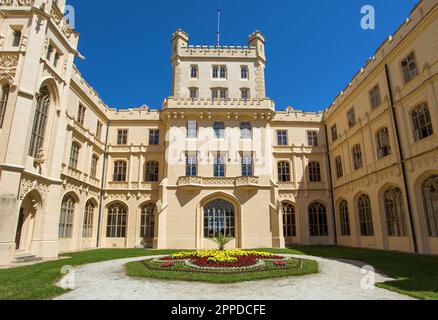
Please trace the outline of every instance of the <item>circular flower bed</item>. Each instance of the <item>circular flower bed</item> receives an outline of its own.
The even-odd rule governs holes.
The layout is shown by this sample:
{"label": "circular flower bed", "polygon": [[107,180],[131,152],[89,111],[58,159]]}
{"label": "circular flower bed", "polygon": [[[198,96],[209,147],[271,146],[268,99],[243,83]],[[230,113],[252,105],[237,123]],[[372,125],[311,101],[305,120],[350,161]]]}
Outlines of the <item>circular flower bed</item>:
{"label": "circular flower bed", "polygon": [[144,265],[151,270],[165,270],[179,272],[193,272],[216,273],[235,273],[257,271],[271,271],[289,269],[300,269],[302,266],[302,260],[282,257],[265,252],[256,251],[228,250],[221,251],[217,250],[204,250],[198,251],[183,252],[164,257],[144,261]]}

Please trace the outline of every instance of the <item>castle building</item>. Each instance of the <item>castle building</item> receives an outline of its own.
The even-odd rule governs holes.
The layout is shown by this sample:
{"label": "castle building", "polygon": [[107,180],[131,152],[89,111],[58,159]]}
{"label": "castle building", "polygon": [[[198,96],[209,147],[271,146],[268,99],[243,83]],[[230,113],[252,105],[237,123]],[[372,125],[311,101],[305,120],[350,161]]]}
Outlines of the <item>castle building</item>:
{"label": "castle building", "polygon": [[266,49],[263,33],[250,34],[247,46],[192,46],[185,31],[178,30],[173,34],[171,47],[172,95],[165,99],[160,111],[144,107],[122,110],[110,109],[81,75],[74,63],[79,36],[62,17],[66,0],[0,0],[0,266],[36,258],[57,258],[59,253],[96,248],[148,247],[158,249],[189,249],[216,248],[214,238],[222,234],[232,238],[228,248],[279,248],[291,245],[341,245],[438,255],[438,9],[437,0],[421,0],[400,28],[379,47],[375,54],[324,112],[302,112],[289,107],[284,112],[276,111],[274,101],[267,96],[265,86]]}

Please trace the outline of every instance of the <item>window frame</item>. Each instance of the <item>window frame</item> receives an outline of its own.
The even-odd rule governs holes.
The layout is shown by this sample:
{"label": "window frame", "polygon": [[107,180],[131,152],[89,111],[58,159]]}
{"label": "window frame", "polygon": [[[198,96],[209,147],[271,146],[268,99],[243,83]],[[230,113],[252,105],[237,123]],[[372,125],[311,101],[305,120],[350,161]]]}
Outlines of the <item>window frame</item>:
{"label": "window frame", "polygon": [[321,183],[322,181],[322,173],[321,166],[320,162],[316,161],[310,161],[308,165],[308,172],[309,182],[312,183]]}
{"label": "window frame", "polygon": [[307,138],[308,146],[311,147],[317,147],[319,146],[318,131],[312,130],[308,130],[307,133]]}
{"label": "window frame", "polygon": [[156,146],[160,144],[160,130],[155,128],[153,129],[149,129],[148,132],[149,139],[148,144],[150,146]]}
{"label": "window frame", "polygon": [[411,112],[411,118],[413,129],[414,141],[419,142],[430,137],[434,135],[434,129],[429,107],[427,103],[423,103],[416,106]]}
{"label": "window frame", "polygon": [[281,182],[291,182],[291,166],[289,162],[287,161],[279,161],[277,164],[278,181]]}
{"label": "window frame", "polygon": [[113,182],[127,182],[127,177],[128,179],[127,173],[128,165],[126,160],[114,160],[113,169]]}
{"label": "window frame", "polygon": [[78,170],[79,158],[81,146],[77,141],[73,140],[71,146],[70,150],[69,167]]}
{"label": "window frame", "polygon": [[117,129],[117,141],[116,141],[118,146],[126,146],[128,143],[129,130],[127,129]]}
{"label": "window frame", "polygon": [[[406,84],[407,84],[417,77],[419,74],[418,66],[415,53],[413,50],[411,53],[406,56],[400,61],[400,65],[402,76],[405,85]],[[414,68],[415,68],[413,72],[410,67],[413,63]],[[406,66],[402,65],[406,62]],[[408,59],[413,58],[410,60]]]}
{"label": "window frame", "polygon": [[[288,138],[288,130],[277,130],[277,146],[287,146],[289,145]],[[284,135],[281,134],[284,133]]]}

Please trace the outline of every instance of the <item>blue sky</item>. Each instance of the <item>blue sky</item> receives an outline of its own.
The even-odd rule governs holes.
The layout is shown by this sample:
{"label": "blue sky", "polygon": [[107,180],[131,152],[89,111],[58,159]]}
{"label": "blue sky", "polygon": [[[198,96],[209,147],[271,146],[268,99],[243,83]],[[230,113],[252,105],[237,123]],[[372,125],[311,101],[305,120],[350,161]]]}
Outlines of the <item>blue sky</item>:
{"label": "blue sky", "polygon": [[[276,101],[277,109],[281,110],[290,105],[301,110],[316,111],[325,109],[371,56],[388,35],[393,33],[408,16],[418,0],[311,0],[307,1],[289,0],[222,0],[222,45],[246,45],[248,35],[259,28],[265,35],[267,40],[266,48],[268,60],[266,72],[267,95]],[[98,91],[102,99],[111,107],[122,109],[146,104],[155,109],[160,109],[162,100],[171,94],[171,73],[170,58],[172,33],[178,28],[184,29],[190,36],[190,44],[216,44],[216,16],[217,0],[166,0],[156,1],[134,0],[123,2],[112,0],[71,0],[67,2],[74,6],[76,14],[76,28],[80,33],[79,50],[87,59],[76,62],[81,72],[89,83]],[[376,29],[364,31],[360,28],[361,15],[360,10],[363,5],[374,5],[376,12]]]}

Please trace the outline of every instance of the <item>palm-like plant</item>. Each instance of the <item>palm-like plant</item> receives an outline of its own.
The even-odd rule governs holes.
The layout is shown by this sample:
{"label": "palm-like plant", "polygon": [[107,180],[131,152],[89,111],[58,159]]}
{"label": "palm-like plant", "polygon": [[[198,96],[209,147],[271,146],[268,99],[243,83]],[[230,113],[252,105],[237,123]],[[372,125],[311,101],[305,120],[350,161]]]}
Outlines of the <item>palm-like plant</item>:
{"label": "palm-like plant", "polygon": [[228,237],[223,233],[221,233],[214,238],[214,239],[218,246],[218,248],[220,251],[224,251],[227,244],[233,240],[233,238],[229,237]]}

